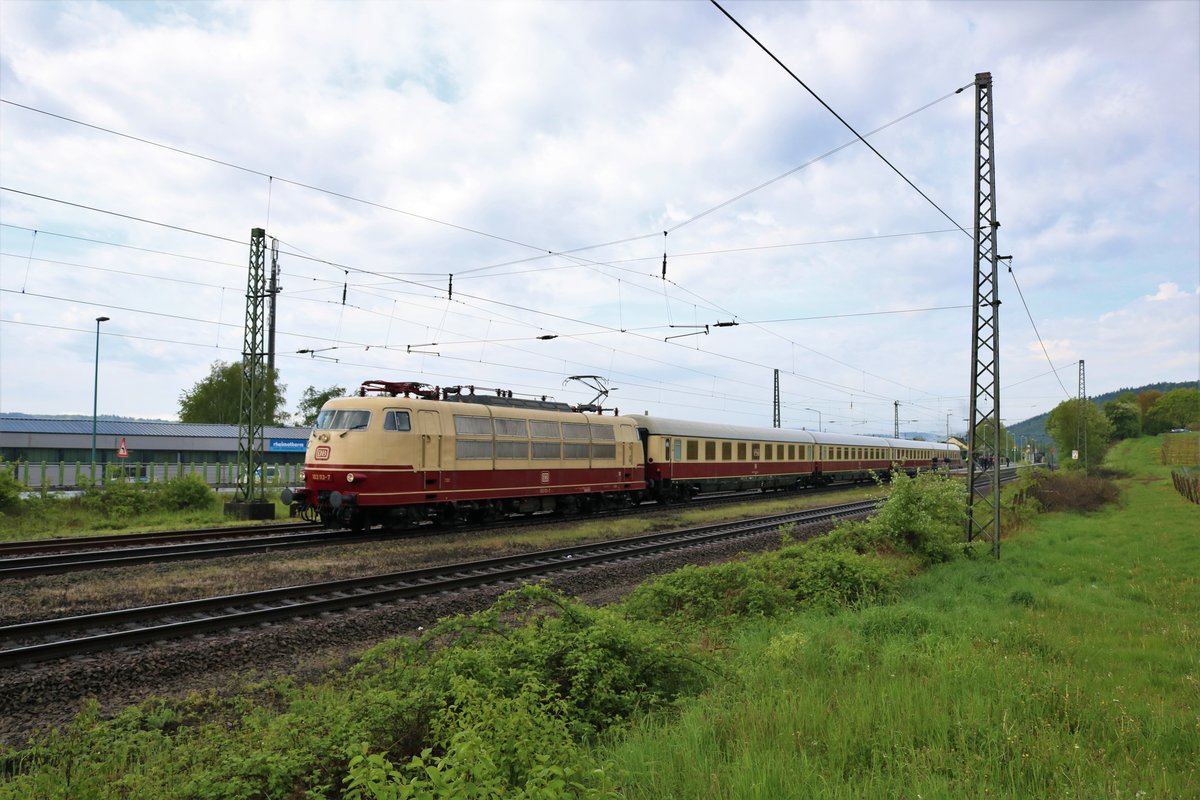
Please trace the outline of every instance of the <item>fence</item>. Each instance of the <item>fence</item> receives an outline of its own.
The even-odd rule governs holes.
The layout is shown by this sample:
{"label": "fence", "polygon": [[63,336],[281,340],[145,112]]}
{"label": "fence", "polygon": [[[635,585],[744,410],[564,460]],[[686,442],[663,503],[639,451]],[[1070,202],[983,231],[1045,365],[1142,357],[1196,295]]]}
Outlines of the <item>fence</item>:
{"label": "fence", "polygon": [[1181,469],[1172,471],[1172,477],[1176,490],[1182,495],[1193,503],[1200,504],[1200,471],[1185,467]]}
{"label": "fence", "polygon": [[[188,475],[201,475],[208,484],[215,488],[231,488],[237,485],[238,463],[163,463],[137,462],[126,464],[95,465],[94,472],[91,464],[76,462],[18,462],[7,466],[17,479],[32,490],[64,491],[78,489],[91,483],[94,479],[117,480],[142,483],[154,483]],[[268,463],[260,466],[258,472],[263,486],[270,488],[297,484],[303,465],[299,463],[275,464]]]}

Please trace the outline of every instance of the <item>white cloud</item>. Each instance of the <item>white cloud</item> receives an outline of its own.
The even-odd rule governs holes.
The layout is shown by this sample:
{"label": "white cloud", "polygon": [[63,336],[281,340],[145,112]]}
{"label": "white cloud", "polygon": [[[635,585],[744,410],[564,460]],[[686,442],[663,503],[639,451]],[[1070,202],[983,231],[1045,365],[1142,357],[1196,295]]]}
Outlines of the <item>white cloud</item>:
{"label": "white cloud", "polygon": [[[852,389],[867,426],[888,431],[894,399],[933,420],[967,393],[969,310],[856,318],[855,313],[970,304],[972,242],[960,232],[870,238],[954,228],[861,144],[816,160],[854,137],[711,6],[675,3],[240,3],[132,6],[86,3],[0,4],[0,85],[4,99],[74,117],[276,176],[275,180],[0,105],[0,164],[7,187],[235,240],[228,242],[7,192],[0,196],[0,410],[80,412],[88,395],[95,315],[107,314],[104,361],[126,392],[102,386],[101,409],[171,417],[179,391],[205,375],[212,360],[239,358],[248,228],[264,225],[284,242],[279,358],[293,400],[305,387],[409,375],[435,383],[493,384],[564,397],[563,376],[582,372],[618,375],[622,406],[692,417],[720,414],[745,423],[769,421],[771,369],[783,369],[785,403],[848,411]],[[1197,44],[1174,33],[1200,24],[1195,4],[1093,5],[982,3],[742,3],[729,10],[862,133],[883,125],[991,70],[995,79],[999,236],[1055,362],[1086,357],[1094,384],[1196,377],[1195,298],[1200,137]],[[972,88],[873,136],[871,142],[964,227],[972,221]],[[1003,276],[1005,380],[1048,371],[1008,276]],[[812,165],[693,222],[693,217],[810,160]],[[666,343],[667,335],[734,317],[744,324]],[[1049,376],[1021,386],[1052,397],[1059,385]],[[409,356],[405,346],[433,341],[442,356]],[[57,237],[55,232],[135,246],[134,250]],[[311,191],[293,180],[391,208]],[[72,388],[40,365],[62,364]],[[333,348],[311,359],[295,350]],[[669,283],[659,278],[665,248]],[[452,272],[456,299],[444,296]]]}

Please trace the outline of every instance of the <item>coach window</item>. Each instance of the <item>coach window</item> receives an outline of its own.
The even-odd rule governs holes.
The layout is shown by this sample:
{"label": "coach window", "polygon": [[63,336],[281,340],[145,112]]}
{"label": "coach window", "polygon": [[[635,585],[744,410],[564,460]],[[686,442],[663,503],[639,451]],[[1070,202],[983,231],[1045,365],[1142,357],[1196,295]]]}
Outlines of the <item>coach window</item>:
{"label": "coach window", "polygon": [[688,440],[686,449],[687,453],[687,461],[699,461],[699,442],[696,440]]}
{"label": "coach window", "polygon": [[677,438],[674,442],[673,459],[677,462],[682,460],[683,445],[683,441]]}
{"label": "coach window", "polygon": [[705,441],[705,461],[716,461],[717,457],[716,441]]}
{"label": "coach window", "polygon": [[756,461],[760,460],[761,456],[760,454],[761,446],[759,442],[751,443],[751,460]]}
{"label": "coach window", "polygon": [[772,444],[768,443],[764,445],[764,450],[763,459],[768,461],[773,459],[774,448]]}
{"label": "coach window", "polygon": [[411,430],[409,411],[390,410],[386,412],[384,423],[384,430],[389,431],[402,431],[406,432]]}
{"label": "coach window", "polygon": [[721,449],[721,457],[723,461],[731,461],[733,457],[732,442],[726,442],[722,442]]}
{"label": "coach window", "polygon": [[747,452],[747,446],[745,442],[737,442],[737,459],[740,461],[745,461]]}

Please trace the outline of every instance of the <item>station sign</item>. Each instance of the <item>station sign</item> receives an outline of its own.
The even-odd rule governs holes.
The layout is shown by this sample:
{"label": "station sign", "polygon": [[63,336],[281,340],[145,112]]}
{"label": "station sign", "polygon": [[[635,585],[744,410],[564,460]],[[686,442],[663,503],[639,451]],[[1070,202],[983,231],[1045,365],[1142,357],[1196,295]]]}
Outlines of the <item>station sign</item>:
{"label": "station sign", "polygon": [[271,452],[305,452],[307,447],[307,439],[277,439],[273,438],[268,441],[268,450]]}

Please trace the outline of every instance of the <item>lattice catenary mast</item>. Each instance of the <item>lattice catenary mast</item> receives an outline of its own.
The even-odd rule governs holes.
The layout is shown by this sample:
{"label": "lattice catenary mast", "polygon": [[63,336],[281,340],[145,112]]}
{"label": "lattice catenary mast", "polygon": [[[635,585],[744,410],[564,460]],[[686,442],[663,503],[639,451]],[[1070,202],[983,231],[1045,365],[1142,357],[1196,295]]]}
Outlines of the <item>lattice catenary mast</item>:
{"label": "lattice catenary mast", "polygon": [[[969,461],[967,539],[991,538],[993,556],[999,559],[1000,541],[1000,513],[999,448],[1000,434],[999,315],[997,233],[999,226],[996,215],[993,134],[992,75],[987,72],[976,74],[976,135],[975,218],[974,287],[969,442]],[[985,493],[976,493],[976,473],[990,473],[990,486]]]}
{"label": "lattice catenary mast", "polygon": [[253,228],[251,234],[242,361],[242,378],[239,423],[239,445],[237,465],[237,488],[234,502],[226,505],[226,512],[246,518],[265,518],[274,515],[274,505],[267,502],[263,493],[262,477],[256,474],[263,449],[263,415],[267,413],[266,398],[270,377],[266,363],[264,318],[268,293],[265,264],[265,229]]}

